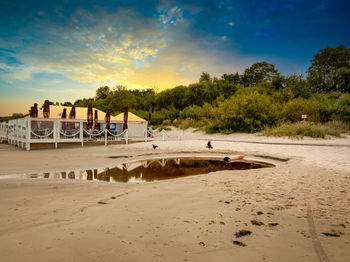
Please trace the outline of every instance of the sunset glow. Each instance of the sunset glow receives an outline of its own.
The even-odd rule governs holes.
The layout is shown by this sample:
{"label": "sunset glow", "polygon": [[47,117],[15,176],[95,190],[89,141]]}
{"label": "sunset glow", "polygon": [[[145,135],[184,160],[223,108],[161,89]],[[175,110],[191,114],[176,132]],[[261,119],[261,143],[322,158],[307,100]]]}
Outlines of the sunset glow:
{"label": "sunset glow", "polygon": [[26,113],[30,105],[35,102],[40,103],[46,99],[63,102],[67,101],[74,102],[77,98],[93,97],[97,88],[104,85],[111,86],[124,85],[131,89],[140,88],[154,88],[158,91],[195,82],[203,71],[219,77],[223,74],[239,72],[255,62],[265,60],[274,64],[283,74],[304,73],[314,52],[324,47],[350,43],[350,38],[347,30],[349,4],[345,1],[281,1],[199,1],[128,1],[99,1],[97,5],[94,1],[0,1],[0,88],[1,96],[0,115],[9,115],[16,112]]}

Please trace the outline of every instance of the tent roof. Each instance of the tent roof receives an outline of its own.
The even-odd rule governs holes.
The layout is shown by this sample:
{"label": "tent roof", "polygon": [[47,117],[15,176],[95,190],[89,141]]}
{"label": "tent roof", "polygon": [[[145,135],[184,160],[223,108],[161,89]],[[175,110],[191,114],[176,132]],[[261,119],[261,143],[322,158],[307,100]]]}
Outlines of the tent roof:
{"label": "tent roof", "polygon": [[[130,112],[128,112],[128,122],[145,122],[147,121]],[[114,118],[120,121],[123,121],[124,117],[124,113],[121,113],[114,117]]]}
{"label": "tent roof", "polygon": [[[71,110],[71,106],[62,106],[50,105],[50,118],[57,119],[61,119],[61,116],[64,108],[66,108],[67,113],[67,117],[68,119]],[[76,119],[81,120],[87,120],[87,107],[75,107],[76,115]],[[145,122],[147,121],[143,119],[130,112],[128,112],[128,122]],[[102,111],[95,108],[93,108],[93,117],[95,114],[95,110],[97,110],[98,114],[98,120],[100,121],[104,121],[104,120],[106,113]],[[123,122],[124,113],[121,113],[116,116],[111,116],[111,122]],[[44,118],[43,115],[43,110],[39,110],[38,114],[38,118]]]}

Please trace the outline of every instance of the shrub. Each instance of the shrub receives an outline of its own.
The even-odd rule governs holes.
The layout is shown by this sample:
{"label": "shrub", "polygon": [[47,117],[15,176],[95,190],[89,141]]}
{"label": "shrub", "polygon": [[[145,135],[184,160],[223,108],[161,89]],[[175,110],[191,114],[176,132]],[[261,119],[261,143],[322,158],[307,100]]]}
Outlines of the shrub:
{"label": "shrub", "polygon": [[283,115],[285,120],[287,121],[296,122],[301,120],[301,115],[306,114],[307,116],[307,120],[315,122],[319,122],[320,121],[319,110],[319,105],[317,101],[315,100],[308,100],[301,98],[297,98],[285,104],[283,111]]}
{"label": "shrub", "polygon": [[334,106],[334,112],[332,116],[332,119],[335,120],[339,120],[343,122],[350,122],[350,94],[342,94],[337,101]]}
{"label": "shrub", "polygon": [[272,128],[268,127],[263,130],[263,134],[267,136],[279,136],[277,137],[285,136],[299,138],[303,138],[303,136],[306,136],[320,138],[324,138],[328,135],[336,136],[340,136],[340,132],[334,128],[327,126],[328,125],[317,124],[310,122],[304,121],[294,123],[283,123],[276,127]]}
{"label": "shrub", "polygon": [[328,127],[336,130],[340,132],[341,133],[346,133],[350,132],[350,122],[343,122],[335,120],[333,121],[331,121],[325,124]]}
{"label": "shrub", "polygon": [[220,103],[218,107],[214,109],[215,121],[212,121],[209,125],[204,128],[205,131],[210,133],[219,131],[222,133],[231,133],[235,131],[252,132],[261,130],[264,126],[276,124],[278,119],[278,106],[274,104],[269,96],[263,93],[261,94],[256,90],[252,92],[237,92],[235,95],[221,103]]}
{"label": "shrub", "polygon": [[192,105],[185,108],[180,112],[179,117],[183,119],[190,118],[195,119],[199,119],[200,117],[201,107],[200,107],[196,105]]}
{"label": "shrub", "polygon": [[208,103],[205,103],[202,107],[200,112],[199,113],[200,117],[202,118],[206,118],[210,119],[214,117],[214,110],[212,105]]}

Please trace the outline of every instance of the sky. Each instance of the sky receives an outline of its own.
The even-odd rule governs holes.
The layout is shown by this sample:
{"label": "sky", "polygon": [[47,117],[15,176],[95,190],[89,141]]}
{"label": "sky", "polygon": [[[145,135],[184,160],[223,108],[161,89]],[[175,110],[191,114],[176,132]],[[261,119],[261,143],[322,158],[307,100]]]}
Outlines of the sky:
{"label": "sky", "polygon": [[107,85],[111,87],[123,85],[130,89],[145,88],[153,88],[157,91],[197,82],[201,73],[205,71],[218,78],[225,73],[243,73],[244,69],[256,62],[265,61],[274,64],[282,74],[305,74],[313,55],[323,48],[344,45],[350,48],[350,19],[348,13],[350,9],[350,0],[272,0],[268,1],[260,0],[171,1],[97,0],[0,0],[0,116],[9,115],[13,113],[26,113],[33,103],[42,104],[44,100],[65,102],[94,96],[98,87]]}

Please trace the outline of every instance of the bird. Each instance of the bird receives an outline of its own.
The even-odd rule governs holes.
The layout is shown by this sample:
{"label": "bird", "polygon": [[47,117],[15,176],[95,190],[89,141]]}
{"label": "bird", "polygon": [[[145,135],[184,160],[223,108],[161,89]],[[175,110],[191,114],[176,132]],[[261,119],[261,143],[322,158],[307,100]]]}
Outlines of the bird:
{"label": "bird", "polygon": [[154,150],[155,149],[158,147],[160,147],[154,144],[152,144]]}
{"label": "bird", "polygon": [[214,149],[213,148],[211,144],[211,141],[208,141],[206,148],[210,149]]}

